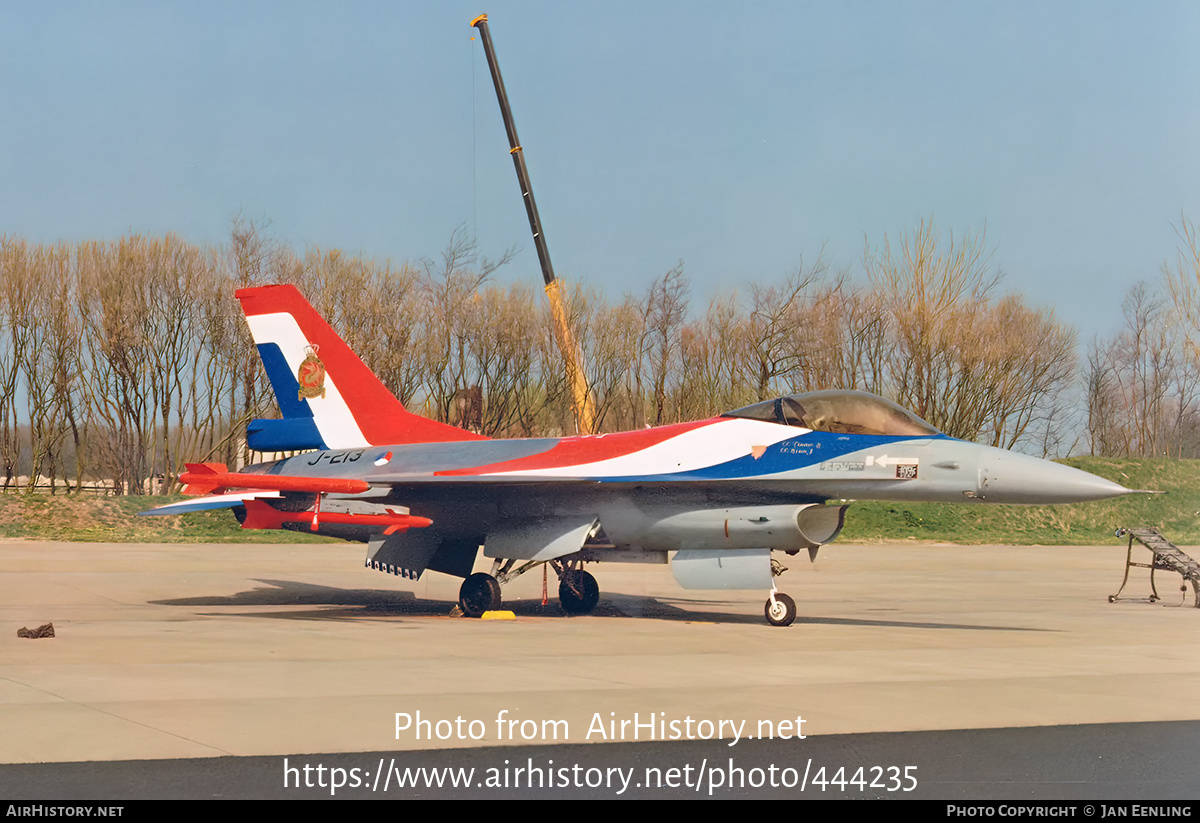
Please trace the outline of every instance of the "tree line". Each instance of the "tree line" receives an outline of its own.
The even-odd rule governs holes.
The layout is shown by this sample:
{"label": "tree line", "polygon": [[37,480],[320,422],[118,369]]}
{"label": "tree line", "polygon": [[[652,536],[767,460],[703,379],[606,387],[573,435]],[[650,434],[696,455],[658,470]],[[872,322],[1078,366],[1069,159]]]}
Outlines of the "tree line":
{"label": "tree line", "polygon": [[[303,254],[272,241],[259,225],[238,218],[221,247],[194,246],[172,235],[40,245],[0,236],[0,453],[6,490],[25,474],[69,491],[103,480],[120,493],[144,493],[161,474],[168,488],[185,461],[254,462],[243,441],[247,420],[278,414],[234,294],[239,287],[293,282],[406,406],[421,414],[500,438],[573,434],[570,392],[544,298],[531,282],[501,286],[493,275],[512,255],[487,259],[464,232],[456,231],[436,258],[397,264],[310,246]],[[752,281],[697,304],[682,262],[640,290],[612,300],[596,287],[576,283],[569,289],[569,320],[581,348],[599,431],[626,430],[710,416],[774,396],[824,388],[861,389],[890,397],[952,436],[1043,454],[1065,453],[1078,426],[1076,332],[1046,309],[1029,306],[1021,296],[1003,292],[983,234],[944,234],[925,222],[899,238],[865,246],[861,276],[831,271],[823,254],[774,281]],[[1147,381],[1147,365],[1125,363],[1127,343],[1095,341],[1090,351],[1086,393],[1100,423],[1088,427],[1093,449],[1128,448],[1114,431],[1126,411],[1125,381]],[[1183,324],[1175,322],[1177,356],[1195,372],[1196,357]],[[1183,422],[1182,407],[1160,399],[1155,411]],[[1200,380],[1177,375],[1167,382],[1194,392]],[[1134,405],[1151,402],[1138,388]]]}
{"label": "tree line", "polygon": [[1084,373],[1087,413],[1087,435],[1091,453],[1110,456],[1200,458],[1200,308],[1200,235],[1195,224],[1182,215],[1177,231],[1179,242],[1175,260],[1164,263],[1159,280],[1139,282],[1130,289],[1122,303],[1124,324],[1109,337],[1098,336],[1089,344]]}

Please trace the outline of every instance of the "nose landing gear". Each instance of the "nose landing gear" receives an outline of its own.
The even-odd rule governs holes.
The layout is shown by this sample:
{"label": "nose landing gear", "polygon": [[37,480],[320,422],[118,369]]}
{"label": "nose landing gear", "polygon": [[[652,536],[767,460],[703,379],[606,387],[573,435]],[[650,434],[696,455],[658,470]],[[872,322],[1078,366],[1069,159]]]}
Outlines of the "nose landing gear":
{"label": "nose landing gear", "polygon": [[766,602],[764,611],[766,619],[772,626],[787,626],[792,624],[796,618],[797,612],[795,603],[791,597],[782,593],[773,591]]}
{"label": "nose landing gear", "polygon": [[[791,597],[776,590],[773,583],[770,594],[766,602],[764,612],[767,622],[773,626],[788,626],[793,623],[797,615],[797,609],[794,601]],[[780,576],[788,569],[777,560],[772,557],[771,562],[772,579]],[[816,553],[810,550],[810,556]]]}

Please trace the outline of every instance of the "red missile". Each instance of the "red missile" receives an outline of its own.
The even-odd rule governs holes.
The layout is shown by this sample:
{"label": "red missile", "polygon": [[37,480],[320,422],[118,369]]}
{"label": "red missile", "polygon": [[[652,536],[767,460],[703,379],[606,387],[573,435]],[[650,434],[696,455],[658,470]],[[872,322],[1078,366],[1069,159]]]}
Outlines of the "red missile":
{"label": "red missile", "polygon": [[186,485],[183,493],[191,495],[213,494],[230,488],[239,489],[283,491],[318,493],[360,493],[369,490],[370,484],[363,480],[346,478],[327,478],[241,473],[229,473],[223,463],[208,463],[194,464],[188,463],[185,472],[178,477]]}
{"label": "red missile", "polygon": [[432,525],[433,521],[428,518],[395,512],[388,508],[384,514],[366,514],[316,511],[286,512],[276,509],[265,502],[257,500],[246,500],[246,517],[242,524],[242,529],[281,529],[284,523],[292,522],[309,524],[312,531],[316,531],[321,524],[343,524],[382,528],[385,535],[405,531],[409,528],[423,528]]}

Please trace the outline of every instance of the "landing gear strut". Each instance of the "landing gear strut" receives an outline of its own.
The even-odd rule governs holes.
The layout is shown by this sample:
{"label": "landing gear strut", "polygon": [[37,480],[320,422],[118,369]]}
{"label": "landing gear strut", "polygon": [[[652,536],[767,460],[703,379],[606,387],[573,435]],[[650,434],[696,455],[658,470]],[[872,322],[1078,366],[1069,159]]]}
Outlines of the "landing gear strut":
{"label": "landing gear strut", "polygon": [[487,611],[498,610],[502,604],[500,585],[496,578],[489,574],[483,573],[475,573],[466,578],[460,587],[459,604],[462,611],[467,617],[480,617]]}

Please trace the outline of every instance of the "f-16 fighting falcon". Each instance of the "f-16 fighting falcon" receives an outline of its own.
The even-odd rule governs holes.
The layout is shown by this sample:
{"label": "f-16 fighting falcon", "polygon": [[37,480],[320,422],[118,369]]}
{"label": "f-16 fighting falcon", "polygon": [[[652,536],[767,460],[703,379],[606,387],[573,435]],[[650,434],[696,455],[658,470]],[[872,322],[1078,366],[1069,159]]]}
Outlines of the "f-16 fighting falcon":
{"label": "f-16 fighting falcon", "polygon": [[[796,604],[774,584],[783,567],[773,555],[807,551],[811,559],[840,533],[850,500],[935,501],[975,504],[1054,504],[1104,499],[1130,491],[1115,483],[1053,462],[951,438],[891,401],[859,391],[817,391],[768,400],[704,420],[620,433],[507,440],[493,439],[413,414],[398,401],[292,285],[247,288],[237,292],[282,414],[281,419],[251,421],[247,445],[260,452],[310,451],[230,473],[222,464],[191,464],[181,478],[194,498],[147,512],[160,515],[230,507],[245,529],[298,529],[367,543],[366,566],[413,580],[432,570],[464,578],[458,604],[469,617],[501,608],[503,583],[547,563],[559,577],[559,602],[568,614],[588,614],[601,596],[596,579],[583,567],[590,563],[670,563],[676,580],[687,589],[759,589],[769,592],[764,614],[771,625],[787,626],[795,620]],[[492,563],[490,572],[473,573],[480,550]]]}

